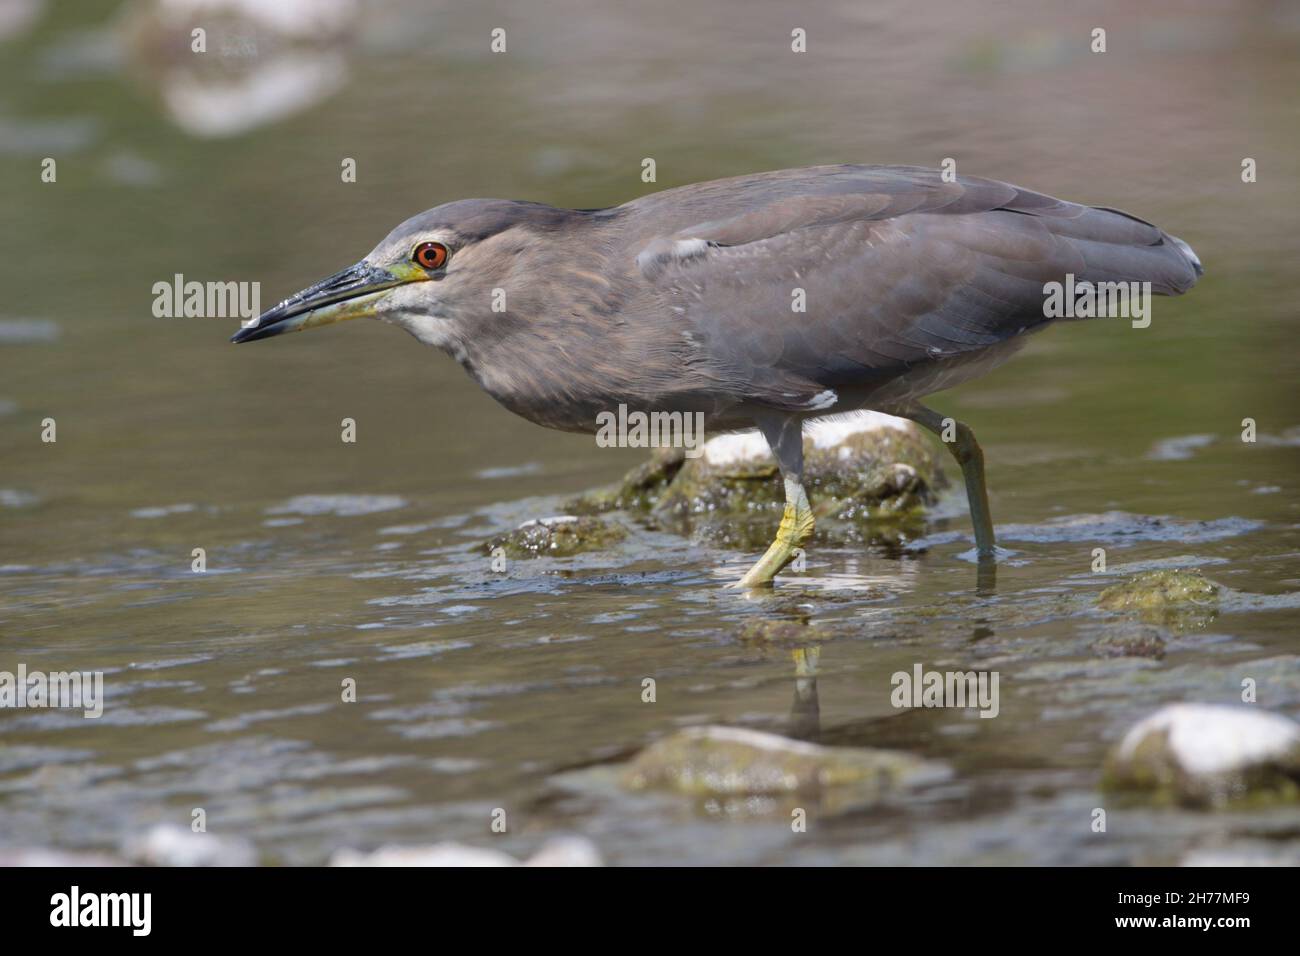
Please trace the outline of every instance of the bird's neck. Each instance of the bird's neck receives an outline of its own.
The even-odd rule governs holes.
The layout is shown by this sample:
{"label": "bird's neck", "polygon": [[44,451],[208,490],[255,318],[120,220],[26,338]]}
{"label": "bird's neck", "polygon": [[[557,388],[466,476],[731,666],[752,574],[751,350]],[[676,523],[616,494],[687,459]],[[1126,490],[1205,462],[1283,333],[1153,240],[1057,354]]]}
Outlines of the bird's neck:
{"label": "bird's neck", "polygon": [[467,344],[456,323],[449,319],[435,316],[410,314],[404,314],[392,320],[393,324],[399,325],[424,344],[440,349],[464,365],[469,359]]}

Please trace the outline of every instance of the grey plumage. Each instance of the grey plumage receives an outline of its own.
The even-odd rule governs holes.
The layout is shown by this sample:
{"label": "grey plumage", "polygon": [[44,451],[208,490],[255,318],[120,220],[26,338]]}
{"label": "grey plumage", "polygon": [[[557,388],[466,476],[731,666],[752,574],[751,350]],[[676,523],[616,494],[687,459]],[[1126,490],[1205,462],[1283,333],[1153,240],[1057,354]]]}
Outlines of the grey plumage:
{"label": "grey plumage", "polygon": [[[1188,245],[1149,223],[1113,209],[1083,206],[996,181],[966,176],[945,183],[938,171],[912,167],[842,165],[770,172],[664,190],[607,210],[571,210],[504,200],[462,200],[434,208],[401,224],[359,264],[271,310],[236,342],[364,314],[393,322],[455,357],[498,402],[536,423],[570,431],[595,432],[599,414],[625,404],[630,410],[703,412],[708,430],[761,427],[777,453],[791,497],[787,543],[811,532],[811,515],[799,479],[802,467],[797,425],[807,418],[867,407],[906,416],[936,431],[943,419],[918,403],[925,395],[970,379],[1004,360],[1033,332],[1046,326],[1045,286],[1051,282],[1148,283],[1156,295],[1177,295],[1192,287],[1203,270]],[[952,449],[965,473],[981,555],[994,551],[979,446],[964,424]],[[446,265],[422,270],[411,265],[413,246],[431,241],[447,246]],[[788,554],[776,547],[745,580],[768,580]],[[340,309],[339,287],[359,301]]]}
{"label": "grey plumage", "polygon": [[[1072,273],[1079,282],[1148,281],[1157,295],[1179,294],[1194,285],[1200,267],[1188,248],[1153,225],[1118,211],[1078,205],[991,180],[963,176],[945,184],[937,171],[911,167],[826,166],[753,175],[665,190],[608,210],[572,211],[531,203],[473,199],[451,203],[406,221],[384,243],[446,227],[463,243],[453,254],[453,272],[475,244],[490,243],[500,263],[439,302],[455,329],[447,347],[492,394],[513,410],[542,424],[574,431],[594,431],[596,413],[621,402],[648,410],[703,410],[713,428],[748,427],[754,406],[827,414],[865,405],[888,407],[964,380],[1008,356],[1023,335],[1045,326],[1043,285]],[[505,290],[506,313],[489,309],[494,287]],[[792,311],[794,289],[804,289],[807,312]],[[828,389],[840,396],[831,408],[814,407]]]}

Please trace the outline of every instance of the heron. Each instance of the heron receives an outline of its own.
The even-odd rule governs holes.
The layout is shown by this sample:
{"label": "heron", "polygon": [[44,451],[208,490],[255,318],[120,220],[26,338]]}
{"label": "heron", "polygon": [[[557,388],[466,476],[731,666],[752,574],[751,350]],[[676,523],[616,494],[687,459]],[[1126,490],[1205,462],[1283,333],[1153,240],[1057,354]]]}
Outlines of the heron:
{"label": "heron", "polygon": [[651,193],[614,207],[572,210],[529,201],[469,198],[440,205],[400,223],[359,262],[289,297],[232,336],[237,344],[365,316],[388,322],[450,355],[501,405],[539,426],[594,434],[598,415],[621,406],[644,412],[701,414],[710,433],[757,428],[767,440],[783,478],[785,505],[774,541],[736,586],[767,587],[813,533],[815,516],[803,483],[803,425],[807,420],[868,409],[909,419],[941,437],[962,471],[978,559],[997,561],[981,447],[969,426],[930,409],[921,399],[987,373],[1059,316],[1045,305],[1045,288],[1069,281],[1073,289],[1132,282],[1157,295],[1178,295],[1190,289],[1204,270],[1189,245],[1146,221],[1116,209],[1075,204],[1000,181],[911,166],[834,165],[783,170],[710,181]]}

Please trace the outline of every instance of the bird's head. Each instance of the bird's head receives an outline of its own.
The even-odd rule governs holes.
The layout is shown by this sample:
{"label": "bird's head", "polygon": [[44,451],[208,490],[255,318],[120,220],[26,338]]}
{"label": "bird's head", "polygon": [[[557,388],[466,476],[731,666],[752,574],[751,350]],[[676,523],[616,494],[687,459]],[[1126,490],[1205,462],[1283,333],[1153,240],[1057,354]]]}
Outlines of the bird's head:
{"label": "bird's head", "polygon": [[379,318],[402,326],[423,341],[455,351],[472,324],[504,310],[495,307],[508,287],[519,289],[521,275],[549,235],[578,213],[533,203],[500,200],[476,199],[448,203],[418,215],[399,225],[361,261],[298,292],[267,311],[231,338],[237,344],[356,318]]}

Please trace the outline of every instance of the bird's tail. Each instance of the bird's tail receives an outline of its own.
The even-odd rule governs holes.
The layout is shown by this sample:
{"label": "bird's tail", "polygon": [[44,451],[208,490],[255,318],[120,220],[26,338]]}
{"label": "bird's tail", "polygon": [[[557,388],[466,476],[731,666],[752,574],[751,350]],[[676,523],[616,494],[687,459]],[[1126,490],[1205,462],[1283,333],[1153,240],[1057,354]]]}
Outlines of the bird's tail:
{"label": "bird's tail", "polygon": [[1087,265],[1083,278],[1096,282],[1114,281],[1149,282],[1155,295],[1179,295],[1191,289],[1204,271],[1201,262],[1188,244],[1147,221],[1119,210],[1105,207],[1089,207],[1083,214],[1058,227],[1058,231],[1070,237]]}
{"label": "bird's tail", "polygon": [[[1204,274],[1203,265],[1190,245],[1178,237],[1162,232],[1162,238],[1170,243],[1178,250],[1191,266],[1194,272],[1194,276],[1186,288],[1190,288],[1200,276]],[[1185,288],[1178,291],[1186,291]]]}

